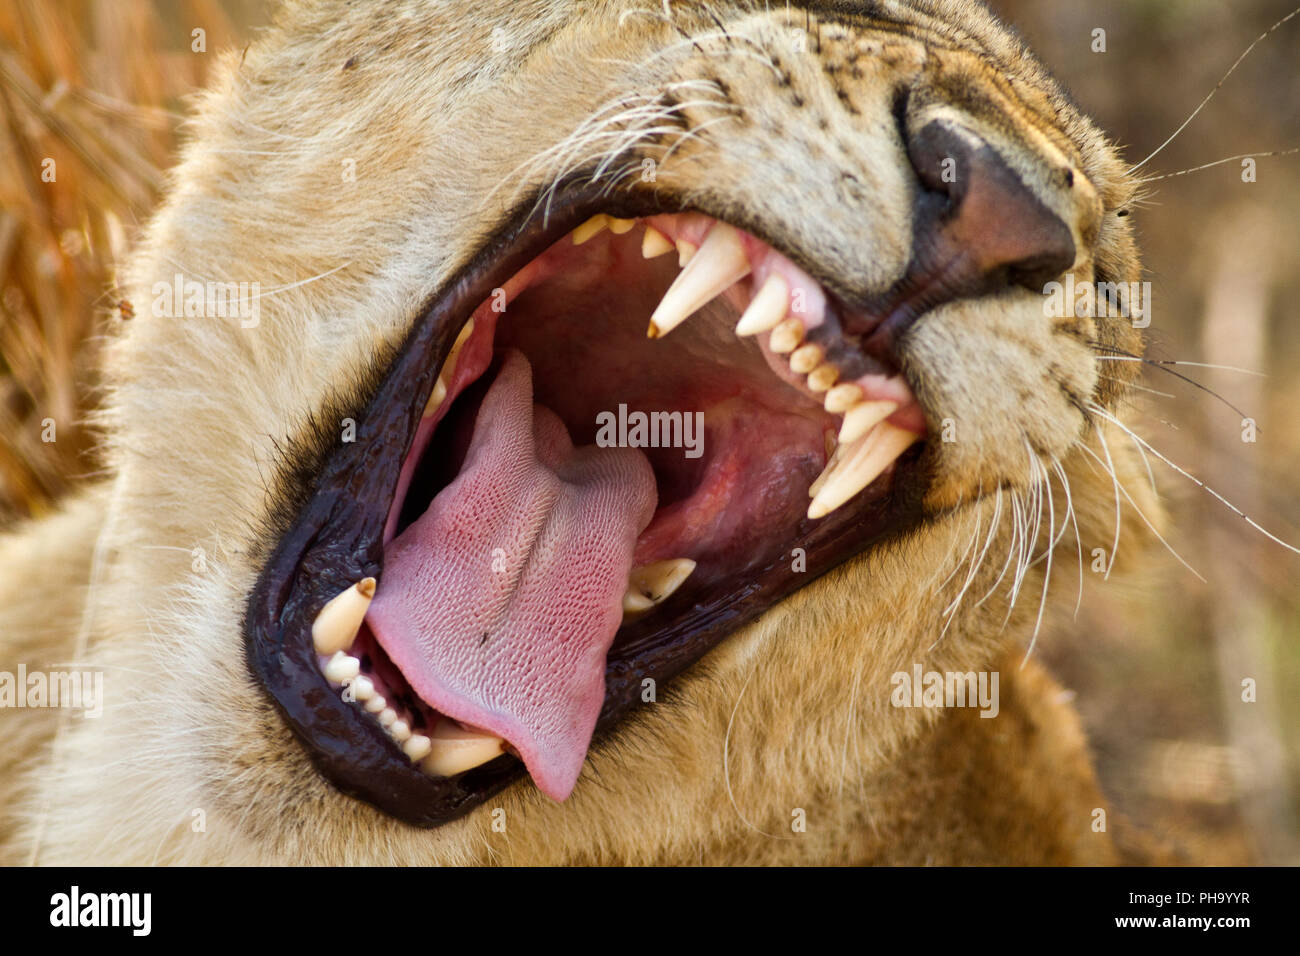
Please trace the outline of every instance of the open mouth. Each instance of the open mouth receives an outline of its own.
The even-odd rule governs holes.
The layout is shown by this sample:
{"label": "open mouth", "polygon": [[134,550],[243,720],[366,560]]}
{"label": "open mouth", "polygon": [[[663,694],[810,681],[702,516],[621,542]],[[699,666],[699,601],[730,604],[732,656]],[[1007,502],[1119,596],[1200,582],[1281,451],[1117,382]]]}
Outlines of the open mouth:
{"label": "open mouth", "polygon": [[903,472],[920,451],[926,421],[891,352],[863,345],[889,315],[863,316],[766,240],[702,212],[623,208],[607,213],[585,196],[556,213],[524,215],[486,247],[419,321],[357,421],[356,437],[324,452],[251,597],[246,622],[249,662],[323,774],[341,790],[415,825],[434,826],[463,814],[525,772],[553,800],[568,797],[592,746],[728,634],[827,570],[916,521],[919,495]]}

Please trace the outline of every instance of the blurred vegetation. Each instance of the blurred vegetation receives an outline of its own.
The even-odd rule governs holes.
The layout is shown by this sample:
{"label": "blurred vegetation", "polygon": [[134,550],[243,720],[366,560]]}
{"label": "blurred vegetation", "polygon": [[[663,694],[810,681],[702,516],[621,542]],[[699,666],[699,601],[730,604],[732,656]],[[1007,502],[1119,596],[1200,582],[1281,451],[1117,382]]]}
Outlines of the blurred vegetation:
{"label": "blurred vegetation", "polygon": [[[84,413],[96,402],[95,358],[101,331],[118,316],[113,269],[157,198],[175,150],[187,94],[202,86],[219,49],[246,42],[269,15],[257,0],[10,0],[0,8],[0,399],[0,522],[41,513],[98,467]],[[1300,597],[1295,586],[1300,559],[1264,537],[1213,498],[1156,461],[1157,478],[1171,505],[1170,543],[1206,578],[1205,584],[1162,556],[1141,593],[1092,591],[1072,635],[1045,641],[1041,653],[1074,694],[1092,740],[1104,786],[1121,812],[1182,842],[1192,859],[1209,862],[1298,862],[1296,793],[1300,792]],[[1154,367],[1147,372],[1140,430],[1161,452],[1239,504],[1250,517],[1288,541],[1300,541],[1300,506],[1293,477],[1300,468],[1300,322],[1295,303],[1300,292],[1300,156],[1258,159],[1256,183],[1243,183],[1239,162],[1152,182],[1149,197],[1134,213],[1153,287],[1152,357],[1258,369],[1266,378],[1191,366],[1174,367],[1217,392],[1258,422],[1258,442],[1241,442],[1242,416],[1208,394]],[[1138,161],[1180,125],[1252,40],[1291,10],[1294,0],[990,0],[993,8],[1018,28],[1090,115]],[[1299,16],[1258,46],[1187,129],[1142,168],[1150,175],[1175,172],[1233,155],[1300,146]],[[1241,679],[1257,681],[1258,703],[1241,702]],[[41,441],[45,419],[57,422],[58,442]],[[1106,30],[1106,52],[1091,49],[1097,28]],[[41,180],[44,159],[55,161],[55,182]],[[204,52],[194,51],[194,29],[204,30]]]}

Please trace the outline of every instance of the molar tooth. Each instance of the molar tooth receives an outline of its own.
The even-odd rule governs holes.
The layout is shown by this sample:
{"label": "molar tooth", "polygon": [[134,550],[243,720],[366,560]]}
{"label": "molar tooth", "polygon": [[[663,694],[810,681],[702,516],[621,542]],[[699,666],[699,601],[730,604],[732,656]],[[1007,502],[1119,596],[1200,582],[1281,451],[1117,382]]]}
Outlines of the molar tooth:
{"label": "molar tooth", "polygon": [[644,259],[652,259],[674,250],[674,244],[668,237],[652,226],[647,226],[642,240],[642,254]]}
{"label": "molar tooth", "polygon": [[375,592],[376,580],[372,577],[367,577],[341,592],[324,605],[313,622],[311,632],[315,650],[322,655],[330,656],[351,647]]}
{"label": "molar tooth", "polygon": [[612,217],[608,217],[608,227],[613,234],[618,235],[624,234],[632,229],[635,224],[635,220]]}
{"label": "molar tooth", "polygon": [[575,246],[580,245],[597,235],[606,228],[609,223],[609,217],[605,214],[596,214],[575,229],[572,234],[572,241]]}
{"label": "molar tooth", "polygon": [[864,394],[860,386],[853,383],[843,383],[829,389],[824,400],[824,407],[827,412],[834,414],[844,413],[863,400]]}
{"label": "molar tooth", "polygon": [[852,498],[873,482],[881,473],[921,436],[914,432],[898,428],[883,421],[854,444],[826,478],[809,506],[808,519],[817,519],[829,514]]}
{"label": "molar tooth", "polygon": [[382,695],[376,694],[365,702],[364,709],[368,712],[374,714],[378,714],[387,708],[387,703],[385,699]]}
{"label": "molar tooth", "polygon": [[418,762],[428,755],[431,749],[431,743],[430,738],[422,734],[413,734],[404,743],[402,749],[412,762]]}
{"label": "molar tooth", "polygon": [[696,567],[696,562],[690,559],[680,558],[656,562],[633,569],[629,575],[629,584],[623,599],[624,615],[635,615],[650,609],[670,597],[690,575]]}
{"label": "molar tooth", "polygon": [[679,258],[679,268],[684,268],[691,260],[699,249],[695,244],[683,239],[678,239],[675,243]]}
{"label": "molar tooth", "polygon": [[324,669],[324,676],[332,682],[339,684],[358,676],[360,669],[360,660],[349,655],[344,651],[340,650],[333,655],[327,663]]}
{"label": "molar tooth", "polygon": [[822,363],[809,374],[807,382],[809,389],[815,393],[825,392],[832,388],[839,377],[839,370],[833,365],[829,363]]}
{"label": "molar tooth", "polygon": [[799,346],[803,339],[804,333],[803,322],[797,318],[788,318],[781,322],[772,330],[768,344],[770,349],[777,354],[784,354],[792,352]]}
{"label": "molar tooth", "polygon": [[463,729],[449,721],[444,720],[439,722],[430,735],[430,751],[421,761],[421,768],[432,776],[450,777],[492,760],[504,752],[503,741],[496,736]]}
{"label": "molar tooth", "polygon": [[838,437],[841,444],[851,444],[866,434],[880,422],[892,415],[898,408],[898,403],[887,401],[866,401],[854,406],[845,415]]}
{"label": "molar tooth", "polygon": [[411,737],[411,730],[409,725],[405,720],[397,719],[387,729],[389,734],[397,743],[403,743]]}
{"label": "molar tooth", "polygon": [[807,374],[813,371],[821,362],[824,356],[824,351],[820,346],[812,344],[799,347],[792,353],[789,360],[792,371],[798,374]]}
{"label": "molar tooth", "polygon": [[746,309],[735,328],[735,333],[740,336],[748,336],[768,331],[777,325],[787,315],[789,308],[789,285],[781,275],[772,272],[767,278]]}
{"label": "molar tooth", "polygon": [[710,301],[749,273],[750,265],[738,232],[727,224],[719,222],[712,227],[699,250],[669,288],[652,315],[648,334],[652,338],[666,334]]}

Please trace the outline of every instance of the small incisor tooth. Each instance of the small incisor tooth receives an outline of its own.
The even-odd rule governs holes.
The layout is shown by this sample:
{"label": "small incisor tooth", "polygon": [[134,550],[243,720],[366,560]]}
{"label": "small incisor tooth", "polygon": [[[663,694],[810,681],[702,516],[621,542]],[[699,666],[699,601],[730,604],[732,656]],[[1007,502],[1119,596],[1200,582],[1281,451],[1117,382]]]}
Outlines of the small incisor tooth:
{"label": "small incisor tooth", "polygon": [[334,654],[326,664],[324,674],[327,679],[337,684],[341,684],[358,676],[360,669],[360,660],[349,655],[345,651],[341,650]]}
{"label": "small incisor tooth", "polygon": [[769,340],[769,349],[778,354],[784,354],[792,352],[799,347],[804,335],[804,328],[802,320],[792,317],[781,322],[772,330]]}
{"label": "small incisor tooth", "polygon": [[696,562],[690,559],[681,558],[661,561],[635,568],[629,573],[629,584],[623,600],[624,615],[635,615],[650,609],[670,597],[690,575],[696,567]]}
{"label": "small incisor tooth", "polygon": [[839,372],[835,366],[828,363],[823,363],[817,367],[809,374],[807,382],[809,389],[815,393],[819,393],[827,391],[834,385],[838,378]]}
{"label": "small incisor tooth", "polygon": [[613,217],[608,217],[608,227],[613,234],[618,235],[624,234],[631,230],[635,224],[635,220],[631,219],[625,219]]}
{"label": "small incisor tooth", "polygon": [[572,232],[572,241],[575,246],[583,244],[604,230],[609,224],[609,217],[605,214],[596,214],[579,226]]}
{"label": "small incisor tooth", "polygon": [[430,738],[422,734],[413,734],[404,743],[402,748],[407,757],[414,762],[418,762],[428,755],[431,749],[431,743]]}
{"label": "small incisor tooth", "polygon": [[882,421],[875,428],[847,450],[840,462],[834,466],[812,500],[807,513],[809,519],[819,519],[829,514],[852,498],[873,482],[881,473],[921,436],[914,432],[897,427]]}
{"label": "small incisor tooth", "polygon": [[376,694],[366,701],[363,708],[368,712],[373,714],[377,714],[383,711],[387,708],[387,701],[382,695]]}
{"label": "small incisor tooth", "polygon": [[840,444],[850,444],[865,435],[880,422],[892,415],[898,409],[898,404],[890,401],[868,401],[859,403],[846,412],[838,437]]}
{"label": "small incisor tooth", "polygon": [[440,720],[429,736],[430,750],[421,762],[421,769],[435,776],[450,777],[488,762],[504,753],[504,742],[498,737],[461,728],[450,721]]}
{"label": "small incisor tooth", "polygon": [[718,222],[713,225],[700,248],[670,287],[652,314],[648,335],[653,338],[663,335],[679,325],[699,309],[749,273],[750,265],[738,232],[724,223]]}
{"label": "small incisor tooth", "polygon": [[651,259],[656,258],[673,250],[675,245],[667,236],[652,226],[647,226],[642,240],[642,254],[644,259]]}
{"label": "small incisor tooth", "polygon": [[812,344],[799,347],[790,356],[790,368],[797,374],[807,374],[813,371],[821,362],[824,356],[824,351],[820,346]]}
{"label": "small incisor tooth", "polygon": [[311,632],[315,649],[320,655],[331,656],[351,647],[375,593],[376,582],[373,577],[367,577],[341,592],[324,605],[313,622]]}
{"label": "small incisor tooth", "polygon": [[844,413],[863,400],[863,392],[860,386],[852,383],[843,383],[829,389],[824,400],[824,407],[827,412],[834,414]]}
{"label": "small incisor tooth", "polygon": [[684,268],[692,259],[698,250],[698,246],[684,239],[678,239],[675,243],[675,247],[678,253],[679,261],[679,268]]}
{"label": "small incisor tooth", "polygon": [[409,725],[405,720],[397,719],[388,728],[388,732],[393,739],[399,743],[405,742],[411,735],[411,730]]}
{"label": "small incisor tooth", "polygon": [[765,281],[749,304],[735,328],[735,333],[740,336],[749,336],[770,330],[783,320],[789,309],[789,285],[782,275],[772,273]]}

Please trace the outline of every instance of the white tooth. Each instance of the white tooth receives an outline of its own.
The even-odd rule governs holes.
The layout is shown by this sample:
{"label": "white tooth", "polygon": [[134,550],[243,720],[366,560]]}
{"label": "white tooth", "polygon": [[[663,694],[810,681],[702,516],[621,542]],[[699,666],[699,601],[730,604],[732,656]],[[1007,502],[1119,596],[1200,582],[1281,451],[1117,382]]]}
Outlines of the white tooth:
{"label": "white tooth", "polygon": [[387,707],[378,713],[378,720],[381,725],[386,728],[392,725],[397,719],[396,711],[392,707]]}
{"label": "white tooth", "polygon": [[397,719],[388,727],[388,732],[393,739],[399,743],[403,743],[411,737],[411,730],[409,725],[405,720]]}
{"label": "white tooth", "polygon": [[369,607],[375,591],[376,582],[373,577],[367,577],[341,592],[325,604],[317,615],[312,625],[312,640],[317,653],[330,657],[340,651],[350,648]]}
{"label": "white tooth", "polygon": [[580,245],[597,235],[606,228],[609,222],[609,217],[604,214],[597,214],[576,228],[571,235],[574,246]]}
{"label": "white tooth", "polygon": [[360,668],[360,660],[341,651],[337,651],[330,659],[324,669],[324,674],[329,681],[339,684],[358,676]]}
{"label": "white tooth", "polygon": [[853,445],[828,477],[813,499],[808,510],[808,519],[817,519],[831,513],[872,483],[881,473],[921,436],[914,432],[898,428],[886,422],[882,422]]}
{"label": "white tooth", "polygon": [[422,414],[422,418],[427,418],[433,415],[439,408],[446,397],[448,391],[446,383],[442,374],[439,374]]}
{"label": "white tooth", "polygon": [[863,399],[863,392],[860,386],[852,383],[844,383],[833,387],[828,391],[824,401],[824,407],[827,412],[834,414],[840,414],[849,410]]}
{"label": "white tooth", "polygon": [[364,708],[368,713],[377,714],[383,711],[387,706],[386,699],[381,695],[377,694],[365,702]]}
{"label": "white tooth", "polygon": [[789,285],[781,275],[772,273],[765,281],[746,309],[735,329],[736,335],[747,336],[767,331],[776,326],[786,315],[789,309]]}
{"label": "white tooth", "polygon": [[458,335],[441,369],[437,380],[425,407],[422,417],[428,418],[435,413],[445,399],[448,391],[448,383],[454,373],[459,353],[464,345],[472,335],[474,330],[474,321],[472,317],[464,325]]}
{"label": "white tooth", "polygon": [[629,585],[623,599],[624,613],[630,615],[641,613],[655,606],[673,594],[695,569],[696,562],[690,559],[680,558],[656,562],[633,569],[629,575]]}
{"label": "white tooth", "polygon": [[747,274],[751,268],[738,232],[727,224],[718,222],[710,230],[698,252],[669,288],[651,317],[649,337],[654,338],[667,333]]}
{"label": "white tooth", "polygon": [[675,245],[679,258],[679,268],[684,268],[691,260],[699,249],[695,244],[683,239],[677,239]]}
{"label": "white tooth", "polygon": [[644,259],[652,259],[674,250],[674,244],[666,235],[651,226],[647,226],[643,237],[642,248],[642,254]]}
{"label": "white tooth", "polygon": [[844,452],[847,446],[838,443],[830,454],[827,464],[818,478],[813,481],[809,488],[808,493],[809,498],[814,498],[826,482],[844,456]]}
{"label": "white tooth", "polygon": [[887,401],[867,401],[854,406],[846,412],[838,437],[840,444],[851,444],[868,432],[880,422],[892,415],[898,408],[898,403]]}
{"label": "white tooth", "polygon": [[809,389],[815,393],[827,392],[839,378],[839,370],[833,365],[829,363],[822,363],[809,374],[807,382]]}
{"label": "white tooth", "polygon": [[616,235],[621,235],[626,233],[632,229],[635,224],[635,220],[609,217],[608,222],[608,226],[611,232]]}
{"label": "white tooth", "polygon": [[499,737],[463,729],[445,720],[439,722],[430,735],[430,751],[421,763],[422,769],[434,776],[449,777],[473,768],[499,756],[504,752],[503,741]]}
{"label": "white tooth", "polygon": [[819,345],[809,344],[800,347],[791,354],[789,362],[792,370],[798,374],[807,374],[813,371],[821,362],[824,356],[824,351]]}
{"label": "white tooth", "polygon": [[414,734],[407,739],[403,745],[403,752],[414,762],[418,762],[430,753],[431,745],[430,737],[420,734]]}
{"label": "white tooth", "polygon": [[774,353],[783,354],[793,352],[803,340],[804,328],[802,320],[792,317],[781,322],[773,329],[769,339],[769,347]]}
{"label": "white tooth", "polygon": [[367,701],[374,697],[375,691],[373,682],[367,677],[363,675],[359,675],[351,681],[350,687],[351,687],[353,699],[364,704]]}

